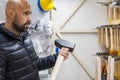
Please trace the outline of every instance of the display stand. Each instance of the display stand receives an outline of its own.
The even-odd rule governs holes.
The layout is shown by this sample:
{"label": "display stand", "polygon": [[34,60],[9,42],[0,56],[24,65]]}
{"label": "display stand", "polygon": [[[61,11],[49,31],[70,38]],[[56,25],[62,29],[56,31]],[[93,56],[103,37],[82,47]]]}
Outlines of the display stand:
{"label": "display stand", "polygon": [[[106,47],[108,50],[107,55],[97,55],[96,58],[97,63],[96,66],[96,80],[120,80],[120,61],[119,63],[120,59],[120,41],[119,43],[120,39],[120,7],[119,7],[120,5],[113,5],[114,2],[115,4],[115,0],[108,0],[108,2],[97,2],[103,6],[105,6],[105,11],[106,19],[108,19],[109,23],[109,25],[103,25],[97,28],[98,30],[98,36],[99,44],[102,46]],[[119,3],[119,0],[118,1]]]}
{"label": "display stand", "polygon": [[[108,60],[104,60],[102,57],[98,56],[95,58],[97,59],[96,70],[96,80],[114,80],[114,65],[115,67],[114,63],[115,65],[115,60],[112,56],[108,56]],[[102,61],[105,61],[106,62],[107,74],[106,72],[104,73],[103,71],[103,74],[101,69],[102,67]],[[106,79],[102,77],[102,75],[106,75],[104,77],[106,76]]]}

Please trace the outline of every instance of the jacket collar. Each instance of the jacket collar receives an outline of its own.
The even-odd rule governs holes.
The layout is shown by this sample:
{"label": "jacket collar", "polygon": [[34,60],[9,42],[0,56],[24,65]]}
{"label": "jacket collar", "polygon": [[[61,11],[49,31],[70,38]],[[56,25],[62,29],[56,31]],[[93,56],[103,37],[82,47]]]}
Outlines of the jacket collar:
{"label": "jacket collar", "polygon": [[4,27],[4,23],[1,23],[0,26],[0,33],[6,34],[5,35],[10,37],[11,38],[15,39],[20,40],[20,38],[21,38],[25,39],[28,35],[28,32],[25,32],[23,33],[19,36],[16,35]]}

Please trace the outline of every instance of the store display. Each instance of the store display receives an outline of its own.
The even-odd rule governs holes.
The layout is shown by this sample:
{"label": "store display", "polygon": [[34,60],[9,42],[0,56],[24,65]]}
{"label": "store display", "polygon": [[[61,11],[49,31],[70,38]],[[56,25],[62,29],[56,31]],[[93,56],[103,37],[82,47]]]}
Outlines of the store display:
{"label": "store display", "polygon": [[98,41],[99,39],[99,44],[106,47],[108,50],[109,48],[110,54],[119,54],[117,53],[120,48],[120,43],[119,42],[120,38],[119,34],[120,36],[120,25],[119,24],[117,25],[103,25],[97,28],[98,30],[98,39],[99,37]]}
{"label": "store display", "polygon": [[50,54],[52,50],[52,46],[53,48],[52,43],[53,43],[52,40],[53,31],[52,26],[52,22],[48,21],[50,22],[40,20],[36,20],[35,22],[31,24],[29,29],[29,33],[34,36],[35,34],[35,37],[33,41],[33,42],[35,46],[36,52],[39,53]]}
{"label": "store display", "polygon": [[[110,0],[107,2],[100,2],[100,4],[104,5],[106,10],[106,15],[109,22],[109,25],[103,25],[97,28],[98,30],[98,36],[99,44],[106,47],[108,50],[108,52],[107,53],[103,53],[101,52],[97,53],[97,57],[99,64],[97,64],[97,66],[101,66],[102,68],[99,67],[99,70],[98,68],[99,72],[101,68],[101,73],[98,72],[97,78],[99,79],[101,75],[101,80],[120,80],[120,41],[119,43],[120,39],[120,16],[119,18],[120,14],[120,10],[119,3],[120,1],[118,0]],[[104,68],[103,66],[104,64]]]}

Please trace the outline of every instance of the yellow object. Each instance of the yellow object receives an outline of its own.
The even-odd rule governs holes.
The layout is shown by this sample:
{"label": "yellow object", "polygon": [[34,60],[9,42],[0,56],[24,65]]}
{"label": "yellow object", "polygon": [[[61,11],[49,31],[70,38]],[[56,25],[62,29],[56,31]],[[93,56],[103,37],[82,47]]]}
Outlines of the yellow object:
{"label": "yellow object", "polygon": [[120,24],[120,19],[109,19],[110,24]]}
{"label": "yellow object", "polygon": [[40,5],[42,9],[46,11],[50,11],[50,10],[54,9],[55,5],[54,7],[54,1],[52,0],[40,0]]}
{"label": "yellow object", "polygon": [[120,80],[120,76],[115,76],[116,80]]}
{"label": "yellow object", "polygon": [[110,52],[109,50],[110,54],[114,54],[114,55],[118,54],[116,50],[110,50]]}
{"label": "yellow object", "polygon": [[120,56],[120,49],[118,49],[118,56]]}

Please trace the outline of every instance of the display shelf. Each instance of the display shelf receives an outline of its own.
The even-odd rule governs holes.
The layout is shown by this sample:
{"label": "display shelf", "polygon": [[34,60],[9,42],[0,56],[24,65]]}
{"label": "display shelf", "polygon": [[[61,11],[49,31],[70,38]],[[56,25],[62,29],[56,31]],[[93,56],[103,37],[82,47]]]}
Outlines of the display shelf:
{"label": "display shelf", "polygon": [[114,55],[97,55],[96,58],[97,63],[96,66],[96,80],[120,80],[120,56]]}

